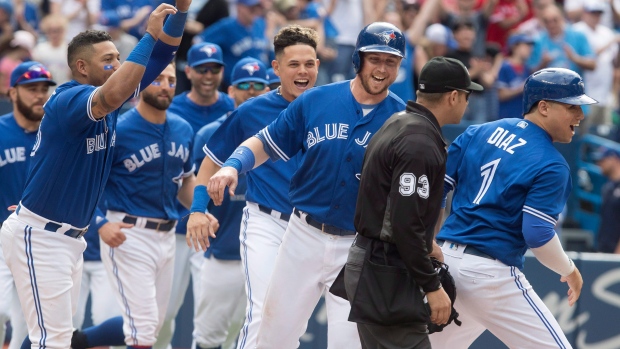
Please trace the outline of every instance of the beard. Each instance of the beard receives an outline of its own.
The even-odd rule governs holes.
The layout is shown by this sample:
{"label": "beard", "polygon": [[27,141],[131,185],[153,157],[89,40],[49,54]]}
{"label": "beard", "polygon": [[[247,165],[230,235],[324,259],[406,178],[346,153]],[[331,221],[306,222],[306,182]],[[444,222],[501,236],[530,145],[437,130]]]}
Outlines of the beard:
{"label": "beard", "polygon": [[27,120],[35,122],[39,122],[41,121],[44,114],[43,110],[40,112],[34,111],[34,106],[29,106],[24,103],[24,102],[21,98],[18,91],[16,101],[16,105],[18,110]]}
{"label": "beard", "polygon": [[145,103],[146,103],[159,110],[167,110],[171,103],[172,98],[169,96],[167,96],[167,99],[163,100],[159,99],[157,95],[153,94],[145,93],[143,91],[143,95],[142,97]]}
{"label": "beard", "polygon": [[379,95],[385,93],[390,85],[391,84],[387,84],[382,88],[378,91],[374,92],[371,88],[369,83],[369,79],[372,79],[372,76],[370,75],[367,77],[361,74],[359,74],[360,80],[363,87],[366,92],[371,95]]}

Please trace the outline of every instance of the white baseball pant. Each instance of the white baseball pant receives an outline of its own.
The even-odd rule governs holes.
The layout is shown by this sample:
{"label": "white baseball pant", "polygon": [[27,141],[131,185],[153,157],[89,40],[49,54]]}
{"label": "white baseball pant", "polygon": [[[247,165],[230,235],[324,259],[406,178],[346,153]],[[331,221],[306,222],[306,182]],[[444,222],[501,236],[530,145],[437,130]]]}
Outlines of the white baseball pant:
{"label": "white baseball pant", "polygon": [[1,247],[0,248],[0,344],[4,343],[6,334],[6,322],[10,320],[12,329],[12,336],[8,349],[19,349],[24,339],[28,334],[28,331],[15,288],[13,277],[6,263]]}
{"label": "white baseball pant", "polygon": [[322,294],[325,293],[328,324],[328,349],[357,349],[361,347],[356,323],[347,321],[350,311],[350,305],[348,301],[329,293],[329,288],[346,262],[349,249],[353,242],[355,236],[338,236],[325,233],[307,224],[305,220],[306,215],[302,211],[302,218],[292,215],[277,256],[276,262],[265,300],[262,320],[258,334],[257,349],[290,349],[299,347],[299,339],[305,331],[308,321]]}
{"label": "white baseball pant", "polygon": [[558,323],[549,310],[536,293],[524,275],[515,267],[508,266],[499,261],[464,253],[466,245],[455,245],[446,240],[442,247],[444,258],[456,283],[457,297],[454,307],[458,311],[462,326],[448,325],[443,331],[430,335],[432,348],[467,348],[487,329],[510,348],[530,349],[558,348],[563,349],[572,348]]}
{"label": "white baseball pant", "polygon": [[247,300],[245,320],[238,339],[237,349],[254,349],[262,317],[264,301],[272,274],[279,248],[287,228],[288,222],[280,218],[281,213],[274,211],[270,214],[260,211],[258,205],[252,202],[247,202],[240,227],[240,248],[243,270],[245,274],[245,287]]}
{"label": "white baseball pant", "polygon": [[166,312],[166,314],[155,344],[153,345],[153,349],[171,349],[171,343],[175,328],[175,319],[184,301],[190,278],[190,273],[192,280],[192,288],[194,300],[194,315],[196,312],[198,295],[200,295],[200,274],[201,266],[204,260],[204,251],[196,251],[188,246],[185,235],[181,234],[175,234],[176,244],[174,268],[174,273],[172,281],[172,289],[169,303]]}
{"label": "white baseball pant", "polygon": [[[194,329],[193,334],[194,342],[191,348],[195,349],[197,345],[203,348],[214,348],[222,345],[228,337],[231,324],[243,322],[246,300],[244,286],[245,280],[240,260],[222,260],[211,256],[202,263],[200,287],[202,291],[200,296],[197,300],[198,306],[194,318]],[[235,332],[235,336],[239,333]]]}
{"label": "white baseball pant", "polygon": [[102,261],[84,261],[81,286],[77,311],[73,318],[74,328],[81,329],[85,318],[86,305],[90,294],[91,299],[91,317],[93,325],[98,325],[106,320],[117,316],[121,316],[121,310],[117,302],[106,271]]}
{"label": "white baseball pant", "polygon": [[[168,231],[159,231],[144,228],[147,220],[158,221],[157,219],[138,217],[134,227],[127,229],[122,229],[126,236],[126,240],[119,247],[111,248],[101,240],[101,256],[113,289],[123,314],[123,328],[125,336],[125,344],[133,346],[152,346],[155,342],[158,333],[164,318],[169,301],[173,276],[175,243],[174,227]],[[111,222],[121,222],[126,214],[121,212],[108,211],[106,218]]]}
{"label": "white baseball pant", "polygon": [[28,329],[28,333],[32,348],[65,349],[69,348],[73,330],[72,317],[77,307],[83,263],[82,254],[87,246],[83,237],[75,238],[63,234],[70,229],[79,229],[66,224],[55,223],[60,226],[55,233],[44,229],[50,221],[29,211],[26,207],[19,206],[19,214],[13,213],[3,224],[0,237],[6,263],[12,274],[17,276],[14,281]]}

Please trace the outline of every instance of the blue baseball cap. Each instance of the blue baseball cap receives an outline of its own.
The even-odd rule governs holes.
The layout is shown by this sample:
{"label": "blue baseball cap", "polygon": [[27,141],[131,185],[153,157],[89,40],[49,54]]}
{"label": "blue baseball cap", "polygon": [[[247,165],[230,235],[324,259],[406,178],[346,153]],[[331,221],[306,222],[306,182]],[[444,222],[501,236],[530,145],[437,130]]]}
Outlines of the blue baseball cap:
{"label": "blue baseball cap", "polygon": [[261,0],[237,0],[237,3],[243,5],[253,7],[251,6],[255,6],[261,4]]}
{"label": "blue baseball cap", "polygon": [[17,85],[39,82],[48,82],[49,85],[57,85],[57,83],[52,80],[52,75],[43,64],[35,61],[29,61],[20,64],[12,71],[10,79],[10,86],[13,87]]}
{"label": "blue baseball cap", "polygon": [[600,146],[592,155],[592,161],[597,162],[609,157],[616,156],[614,157],[620,158],[620,151],[610,148],[604,146]]}
{"label": "blue baseball cap", "polygon": [[267,71],[267,79],[270,85],[271,84],[275,83],[279,83],[281,82],[280,77],[276,75],[273,68],[269,68]]}
{"label": "blue baseball cap", "polygon": [[247,57],[240,60],[234,67],[231,75],[232,85],[236,85],[240,83],[247,82],[258,82],[266,84],[270,84],[267,78],[267,70],[265,66],[262,62],[257,59],[251,57]]}
{"label": "blue baseball cap", "polygon": [[188,66],[193,67],[208,63],[217,63],[223,65],[225,65],[223,61],[223,55],[222,50],[219,45],[206,42],[193,45],[188,52]]}
{"label": "blue baseball cap", "polygon": [[517,33],[519,34],[514,34],[509,37],[507,41],[507,47],[511,48],[520,43],[534,44],[534,40],[528,35],[521,33]]}

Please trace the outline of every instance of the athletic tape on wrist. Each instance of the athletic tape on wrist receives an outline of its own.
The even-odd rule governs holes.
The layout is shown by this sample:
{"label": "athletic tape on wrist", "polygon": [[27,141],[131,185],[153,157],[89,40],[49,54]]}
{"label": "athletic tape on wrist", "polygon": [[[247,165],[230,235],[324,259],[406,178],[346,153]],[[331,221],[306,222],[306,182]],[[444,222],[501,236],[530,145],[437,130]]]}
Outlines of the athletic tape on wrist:
{"label": "athletic tape on wrist", "polygon": [[163,28],[163,32],[172,37],[182,37],[184,29],[186,20],[188,16],[188,12],[177,11],[177,13],[169,16],[165,23]]}
{"label": "athletic tape on wrist", "polygon": [[198,212],[205,213],[207,212],[207,207],[209,199],[206,186],[202,185],[197,185],[194,189],[194,195],[192,204],[190,209],[190,213]]}
{"label": "athletic tape on wrist", "polygon": [[151,54],[155,45],[156,41],[149,33],[146,33],[139,42],[136,46],[131,52],[126,61],[132,62],[146,67],[148,63]]}

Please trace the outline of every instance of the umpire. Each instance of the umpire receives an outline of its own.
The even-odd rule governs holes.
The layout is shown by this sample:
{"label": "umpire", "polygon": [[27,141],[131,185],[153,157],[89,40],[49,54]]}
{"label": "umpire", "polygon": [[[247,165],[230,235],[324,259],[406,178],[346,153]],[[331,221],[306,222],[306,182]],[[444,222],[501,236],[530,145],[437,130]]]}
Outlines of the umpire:
{"label": "umpire", "polygon": [[[459,123],[468,104],[468,99],[472,90],[481,91],[483,87],[472,82],[465,66],[452,58],[436,57],[429,61],[422,69],[419,81],[418,102],[409,101],[406,110],[390,117],[372,139],[365,154],[354,222],[358,235],[350,250],[344,274],[344,284],[351,306],[350,321],[357,322],[363,348],[413,348],[420,349],[431,348],[426,323],[429,316],[432,323],[443,324],[448,322],[451,310],[451,300],[443,289],[429,256],[433,249],[434,228],[439,216],[445,175],[446,147],[441,131],[442,125]],[[430,315],[424,303],[425,294],[430,308]]]}

